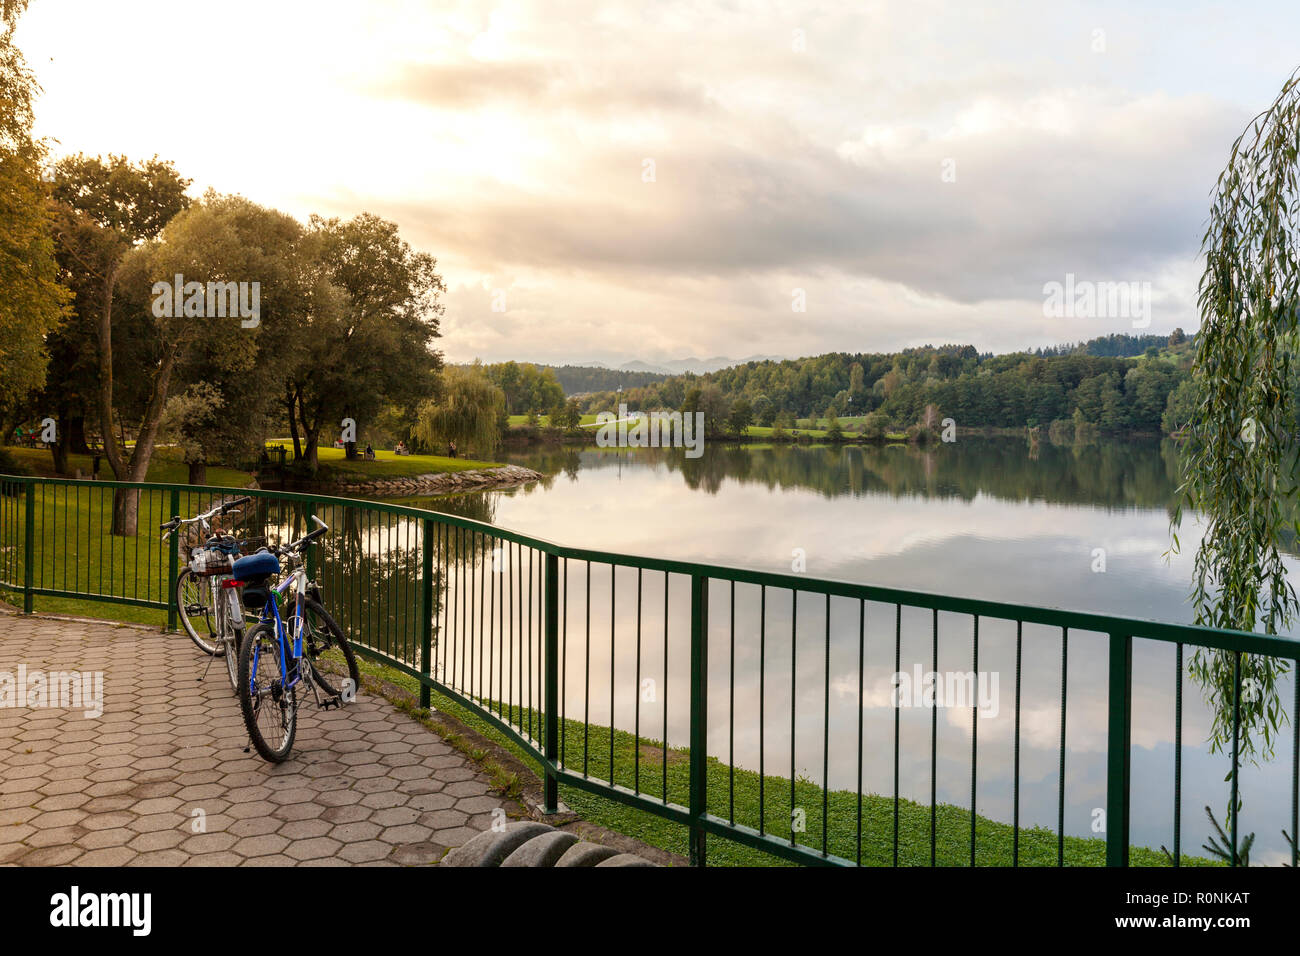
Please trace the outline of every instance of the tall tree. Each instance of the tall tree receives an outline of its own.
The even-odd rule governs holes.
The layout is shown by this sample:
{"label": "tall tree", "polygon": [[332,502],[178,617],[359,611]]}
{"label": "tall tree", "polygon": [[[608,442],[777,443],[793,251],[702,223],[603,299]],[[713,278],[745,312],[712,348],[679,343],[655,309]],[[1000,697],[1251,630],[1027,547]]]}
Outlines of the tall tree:
{"label": "tall tree", "polygon": [[[309,225],[323,272],[345,297],[345,306],[336,319],[322,318],[311,330],[305,354],[286,375],[284,403],[293,433],[296,457],[313,473],[318,466],[318,448],[323,429],[337,429],[347,417],[361,425],[388,404],[415,406],[418,401],[434,393],[442,356],[433,347],[443,309],[438,297],[446,290],[433,257],[413,251],[399,236],[396,224],[366,213],[345,222],[313,216]],[[347,454],[355,457],[355,443],[351,443]]]}
{"label": "tall tree", "polygon": [[17,21],[26,6],[26,0],[0,0],[0,290],[0,409],[14,406],[43,384],[47,360],[44,337],[60,323],[68,295],[60,286],[44,186],[40,172],[46,156],[46,144],[32,137],[33,103],[39,87],[12,39]]}
{"label": "tall tree", "polygon": [[478,365],[469,367],[452,366],[443,370],[439,399],[428,400],[421,404],[412,433],[426,448],[436,451],[441,450],[449,443],[455,443],[459,451],[467,451],[471,448],[482,457],[490,455],[499,437],[498,417],[505,409],[505,394],[485,376]]}
{"label": "tall tree", "polygon": [[258,324],[247,326],[233,318],[185,325],[174,330],[179,357],[175,381],[188,387],[169,402],[166,425],[182,447],[189,470],[189,484],[203,484],[208,461],[256,458],[278,398],[282,365],[293,366],[306,351],[311,328],[320,321],[337,319],[343,299],[318,267],[303,227],[291,217],[238,196],[225,196],[209,191],[202,201],[174,218],[152,250],[151,273],[165,277],[179,273],[202,282],[257,282],[259,293]]}
{"label": "tall tree", "polygon": [[[74,291],[76,315],[93,325],[98,354],[98,389],[96,412],[100,441],[112,472],[119,481],[140,482],[146,477],[173,373],[183,344],[184,317],[155,325],[149,318],[150,288],[157,277],[147,274],[147,257],[133,257],[134,281],[125,297],[119,287],[129,255],[159,235],[170,219],[190,204],[185,192],[190,183],[170,164],[156,158],[136,164],[123,156],[91,157],[76,154],[57,163],[54,193],[56,204],[55,228],[65,284]],[[138,495],[121,488],[115,495],[113,533],[134,536]],[[125,358],[132,374],[124,382],[115,381],[115,363]],[[136,440],[128,454],[126,433],[128,419]],[[129,313],[116,323],[114,309],[119,302]],[[115,323],[124,332],[128,326],[134,334],[114,335]]]}

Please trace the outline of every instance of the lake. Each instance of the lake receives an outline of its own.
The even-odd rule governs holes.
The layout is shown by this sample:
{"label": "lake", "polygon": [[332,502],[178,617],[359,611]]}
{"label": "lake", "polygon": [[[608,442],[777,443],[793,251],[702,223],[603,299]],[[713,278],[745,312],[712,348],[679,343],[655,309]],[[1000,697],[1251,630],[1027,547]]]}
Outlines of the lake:
{"label": "lake", "polygon": [[[698,460],[669,449],[606,449],[545,446],[505,456],[553,477],[525,488],[440,499],[403,499],[572,546],[748,567],[965,596],[1190,623],[1189,587],[1196,534],[1189,522],[1182,532],[1183,554],[1170,555],[1169,517],[1178,481],[1177,447],[1170,441],[1110,441],[1061,446],[1018,439],[965,438],[927,449],[904,446],[709,446]],[[711,595],[710,755],[771,774],[791,773],[790,705],[795,704],[794,772],[836,788],[856,788],[858,713],[863,723],[862,783],[865,791],[892,795],[894,710],[890,693],[895,651],[894,606],[865,605],[861,706],[858,687],[858,603],[801,609],[792,648],[789,597],[769,599],[761,676],[756,590],[738,594],[734,659],[725,627],[729,595]],[[618,604],[611,608],[609,569],[598,570],[587,595],[581,568],[571,568],[566,585],[575,651],[565,665],[567,715],[583,714],[583,674],[593,675],[589,719],[659,738],[665,718],[671,745],[687,744],[687,648],[645,645],[637,662],[635,602],[622,596],[630,584],[620,571]],[[1138,640],[1134,653],[1132,843],[1173,847],[1174,648]],[[1057,827],[1062,641],[1060,630],[1026,625],[1022,633],[1021,824]],[[1068,642],[1068,717],[1065,729],[1065,832],[1094,837],[1095,810],[1105,807],[1106,643],[1101,635],[1071,633]],[[978,812],[1009,823],[1013,815],[1015,624],[982,619],[978,667],[998,682],[994,706],[978,719]],[[1226,812],[1228,757],[1205,746],[1211,719],[1200,690],[1184,673],[1182,852],[1197,853],[1211,830],[1203,808]],[[1242,768],[1241,833],[1257,832],[1252,862],[1278,864],[1290,854],[1279,830],[1290,825],[1291,729],[1281,732],[1276,760]],[[939,710],[936,763],[938,800],[969,806],[972,719],[970,705]],[[929,802],[931,710],[901,709],[900,793]],[[930,612],[904,609],[899,644],[902,672],[931,667]],[[939,615],[939,670],[971,670],[971,618]],[[663,631],[663,576],[645,591],[645,633]],[[637,700],[637,676],[664,673],[664,702]],[[734,736],[727,690],[733,668],[736,685]],[[762,747],[759,736],[759,677],[765,678]],[[1293,686],[1288,675],[1279,686],[1288,714]],[[673,583],[673,618],[686,598]],[[621,691],[611,710],[608,675]]]}

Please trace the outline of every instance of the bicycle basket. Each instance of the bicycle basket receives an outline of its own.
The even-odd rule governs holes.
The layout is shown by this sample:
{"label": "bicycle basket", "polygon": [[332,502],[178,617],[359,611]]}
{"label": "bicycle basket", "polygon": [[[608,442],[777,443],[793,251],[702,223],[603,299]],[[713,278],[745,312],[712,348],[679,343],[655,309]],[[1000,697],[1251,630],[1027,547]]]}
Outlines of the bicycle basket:
{"label": "bicycle basket", "polygon": [[229,556],[217,550],[208,548],[195,548],[190,551],[188,566],[195,575],[205,577],[230,573],[231,567],[231,561]]}

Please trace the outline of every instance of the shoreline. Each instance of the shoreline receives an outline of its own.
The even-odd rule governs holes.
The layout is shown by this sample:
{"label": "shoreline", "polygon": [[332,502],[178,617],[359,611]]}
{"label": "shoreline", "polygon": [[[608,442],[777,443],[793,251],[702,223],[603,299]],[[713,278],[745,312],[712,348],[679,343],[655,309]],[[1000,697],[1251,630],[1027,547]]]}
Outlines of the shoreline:
{"label": "shoreline", "polygon": [[518,487],[546,478],[542,473],[519,465],[509,464],[497,468],[450,472],[429,473],[406,477],[378,478],[360,482],[333,482],[317,483],[321,493],[362,494],[381,496],[450,494],[467,491],[494,490]]}

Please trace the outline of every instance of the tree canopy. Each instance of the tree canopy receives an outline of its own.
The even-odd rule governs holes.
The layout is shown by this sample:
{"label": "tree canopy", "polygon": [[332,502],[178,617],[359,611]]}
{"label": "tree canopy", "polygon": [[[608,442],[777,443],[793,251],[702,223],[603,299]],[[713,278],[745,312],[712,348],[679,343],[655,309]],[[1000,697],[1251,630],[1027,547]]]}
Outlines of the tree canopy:
{"label": "tree canopy", "polygon": [[40,174],[48,151],[45,143],[32,138],[33,102],[39,89],[18,48],[12,41],[18,17],[26,6],[26,0],[0,0],[0,290],[0,369],[0,412],[12,409],[43,382],[48,355],[45,339],[61,322],[68,295],[58,281],[58,269],[49,224],[46,187]]}

